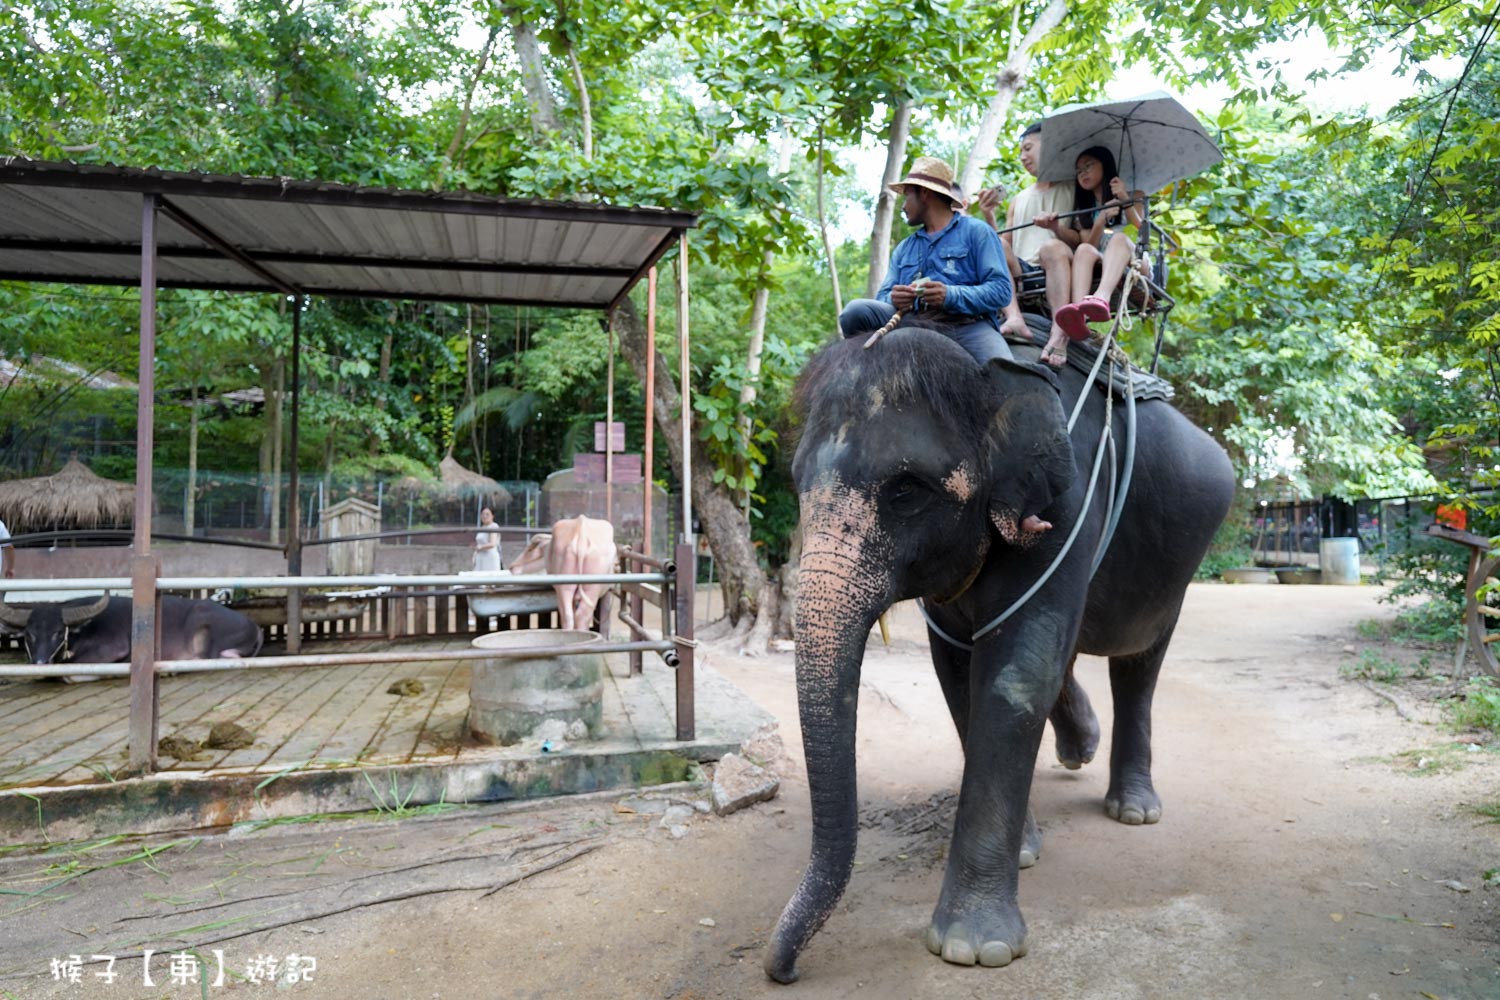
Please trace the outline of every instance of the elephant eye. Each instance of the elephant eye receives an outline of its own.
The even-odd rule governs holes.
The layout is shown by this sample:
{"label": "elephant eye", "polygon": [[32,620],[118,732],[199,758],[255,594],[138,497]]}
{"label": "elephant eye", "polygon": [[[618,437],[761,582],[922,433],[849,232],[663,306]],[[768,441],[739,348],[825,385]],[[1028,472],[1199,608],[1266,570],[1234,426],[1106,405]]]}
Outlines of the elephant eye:
{"label": "elephant eye", "polygon": [[910,475],[901,475],[890,483],[887,490],[887,499],[892,511],[899,515],[910,515],[918,513],[926,507],[932,499],[932,491],[917,477]]}

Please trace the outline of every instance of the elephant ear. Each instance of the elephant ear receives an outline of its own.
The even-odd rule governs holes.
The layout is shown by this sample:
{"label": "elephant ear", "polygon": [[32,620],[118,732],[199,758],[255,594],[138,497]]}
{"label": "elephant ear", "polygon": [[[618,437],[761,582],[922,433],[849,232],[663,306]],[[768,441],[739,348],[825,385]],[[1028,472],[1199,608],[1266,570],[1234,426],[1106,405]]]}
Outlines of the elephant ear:
{"label": "elephant ear", "polygon": [[997,358],[988,364],[986,372],[996,406],[987,437],[989,501],[989,519],[1007,543],[1023,547],[1034,543],[1042,532],[1023,530],[1022,520],[1041,513],[1070,488],[1077,472],[1055,375],[1044,366]]}

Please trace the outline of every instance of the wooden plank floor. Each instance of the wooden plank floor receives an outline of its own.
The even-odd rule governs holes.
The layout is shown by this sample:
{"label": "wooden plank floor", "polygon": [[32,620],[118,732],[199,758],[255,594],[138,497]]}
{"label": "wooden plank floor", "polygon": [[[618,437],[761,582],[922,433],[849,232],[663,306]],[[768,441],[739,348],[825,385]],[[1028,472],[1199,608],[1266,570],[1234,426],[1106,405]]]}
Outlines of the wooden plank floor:
{"label": "wooden plank floor", "polygon": [[[197,761],[159,757],[161,771],[265,771],[271,774],[290,768],[453,759],[459,752],[463,715],[468,707],[468,666],[457,660],[420,663],[213,672],[159,678],[160,734],[203,742],[215,723],[237,723],[254,733],[255,743],[240,750],[204,750]],[[0,682],[0,788],[107,782],[126,764],[130,697],[126,678],[111,678],[75,684],[52,681]],[[407,678],[422,680],[424,692],[412,697],[386,693],[392,682]],[[468,641],[446,640],[449,648],[466,648]],[[369,648],[390,648],[384,643],[368,643]]]}
{"label": "wooden plank floor", "polygon": [[[161,771],[247,771],[273,774],[294,768],[454,761],[470,743],[464,739],[464,718],[468,705],[469,666],[454,660],[403,664],[250,670],[161,677],[159,735],[202,741],[217,722],[235,722],[254,733],[254,744],[238,750],[206,750],[197,762],[160,757]],[[70,685],[54,681],[0,682],[0,788],[109,782],[126,765],[129,697],[127,680],[116,678]],[[609,741],[636,749],[673,740],[672,672],[649,670],[646,677],[625,678],[625,656],[610,657],[610,676],[605,686],[604,718]],[[418,679],[425,689],[418,695],[402,696],[386,693],[393,680]],[[465,648],[467,640],[440,640],[436,648]],[[388,649],[382,641],[360,645]],[[340,650],[356,644],[337,643]]]}

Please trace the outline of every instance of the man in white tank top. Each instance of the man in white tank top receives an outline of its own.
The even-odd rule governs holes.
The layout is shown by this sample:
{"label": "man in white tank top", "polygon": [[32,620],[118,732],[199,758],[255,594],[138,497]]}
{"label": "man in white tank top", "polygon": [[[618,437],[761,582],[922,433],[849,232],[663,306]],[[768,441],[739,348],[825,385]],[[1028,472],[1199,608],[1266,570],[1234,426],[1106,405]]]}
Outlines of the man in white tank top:
{"label": "man in white tank top", "polygon": [[[1020,278],[1023,273],[1041,271],[1046,274],[1046,296],[1049,308],[1054,316],[1059,308],[1071,301],[1071,271],[1073,250],[1079,239],[1078,231],[1059,222],[1058,215],[1073,210],[1074,187],[1065,183],[1035,181],[1032,185],[1016,194],[1010,201],[1004,227],[1025,226],[1001,237],[1013,276]],[[1029,126],[1022,134],[1020,148],[1021,164],[1034,177],[1038,174],[1041,146],[1041,127],[1040,123]],[[1046,363],[1060,368],[1066,361],[1067,335],[1054,320],[1042,359]],[[1000,188],[992,188],[981,193],[977,201],[988,222],[999,231],[995,210],[1004,194]],[[1007,310],[1002,332],[1025,332],[1025,326],[1015,302]]]}

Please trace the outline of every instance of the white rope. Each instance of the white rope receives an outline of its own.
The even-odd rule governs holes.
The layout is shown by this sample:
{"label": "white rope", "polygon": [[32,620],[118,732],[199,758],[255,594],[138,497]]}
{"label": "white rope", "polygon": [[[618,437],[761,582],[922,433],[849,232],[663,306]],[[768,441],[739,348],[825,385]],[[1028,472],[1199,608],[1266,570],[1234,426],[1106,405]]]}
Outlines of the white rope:
{"label": "white rope", "polygon": [[[974,643],[990,633],[1022,607],[1051,577],[1068,553],[1076,539],[1092,503],[1104,454],[1116,455],[1112,421],[1114,371],[1117,364],[1124,368],[1127,393],[1134,393],[1132,365],[1117,342],[1117,331],[1129,331],[1133,325],[1128,312],[1128,297],[1139,273],[1132,263],[1126,270],[1120,299],[1121,307],[1115,314],[1113,323],[1100,346],[1097,358],[1092,366],[1067,423],[1067,431],[1071,433],[1107,356],[1110,362],[1109,380],[1105,385],[1105,412],[1101,433],[1084,500],[1065,543],[1051,563],[1030,588],[998,616],[973,634]],[[1115,464],[1112,460],[1105,530],[1101,535],[1094,555],[1093,568],[1096,569],[1112,536],[1108,523],[1115,517],[1115,504],[1124,502],[1124,496],[1117,493]],[[922,599],[917,599],[917,605],[929,628],[944,641],[962,650],[971,651],[974,647],[956,640],[934,622]]]}

